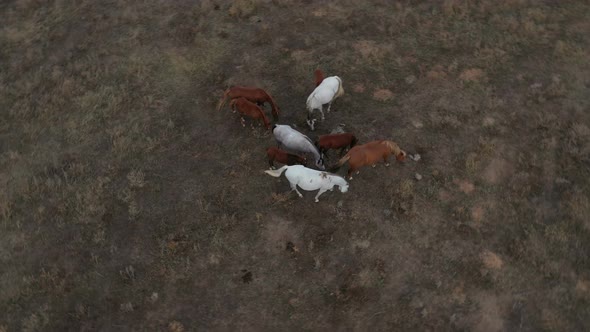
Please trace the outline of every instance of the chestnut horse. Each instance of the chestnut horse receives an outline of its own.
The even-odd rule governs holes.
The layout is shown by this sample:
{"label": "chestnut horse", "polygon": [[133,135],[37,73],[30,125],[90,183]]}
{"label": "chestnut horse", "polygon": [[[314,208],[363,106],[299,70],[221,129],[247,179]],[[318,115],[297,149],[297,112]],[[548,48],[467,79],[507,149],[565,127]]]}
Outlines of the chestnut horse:
{"label": "chestnut horse", "polygon": [[387,140],[379,140],[377,141],[373,141],[362,145],[358,145],[354,147],[342,158],[338,162],[330,171],[333,171],[338,169],[348,162],[349,168],[347,175],[351,181],[352,179],[352,173],[356,171],[358,175],[358,169],[363,166],[370,165],[374,166],[382,158],[386,166],[389,166],[388,157],[392,154],[394,154],[397,160],[401,161],[405,160],[406,152],[400,149],[400,148],[395,142]]}
{"label": "chestnut horse", "polygon": [[298,164],[305,165],[306,163],[306,158],[302,157],[298,155],[287,153],[287,152],[276,147],[269,147],[267,150],[267,154],[270,167],[274,169],[274,161],[277,161],[281,163],[289,166]]}
{"label": "chestnut horse", "polygon": [[340,149],[340,155],[341,157],[344,151],[347,147],[351,148],[355,146],[358,141],[356,137],[351,133],[338,133],[336,134],[321,135],[316,143],[316,145],[321,153],[324,154],[329,149]]}
{"label": "chestnut horse", "polygon": [[324,78],[325,77],[323,73],[320,69],[316,69],[314,72],[314,75],[316,87],[319,85],[320,85]]}
{"label": "chestnut horse", "polygon": [[247,99],[252,102],[256,103],[261,106],[266,102],[271,105],[271,110],[274,120],[277,121],[279,114],[279,109],[271,96],[264,90],[260,88],[249,87],[233,86],[226,90],[223,96],[218,105],[217,110],[221,109],[225,103],[228,97],[231,99],[242,97]]}
{"label": "chestnut horse", "polygon": [[247,116],[253,119],[260,119],[263,123],[266,128],[270,130],[270,123],[267,117],[259,106],[242,97],[231,99],[230,106],[235,114],[236,109],[241,115],[241,123],[245,128],[245,121],[243,115]]}

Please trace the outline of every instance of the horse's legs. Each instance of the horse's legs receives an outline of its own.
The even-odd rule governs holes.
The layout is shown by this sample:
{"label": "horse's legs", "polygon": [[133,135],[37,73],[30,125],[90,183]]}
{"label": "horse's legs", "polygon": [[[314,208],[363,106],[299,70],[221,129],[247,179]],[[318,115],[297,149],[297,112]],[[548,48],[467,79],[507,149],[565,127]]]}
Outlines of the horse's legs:
{"label": "horse's legs", "polygon": [[245,119],[243,117],[239,118],[242,119],[240,121],[243,127],[247,126],[245,124]]}
{"label": "horse's legs", "polygon": [[324,113],[323,111],[323,107],[322,105],[319,109],[321,114],[321,120],[324,121],[325,119]]}
{"label": "horse's legs", "polygon": [[269,158],[268,163],[269,161],[270,168],[274,169],[274,161],[273,163],[274,159],[273,158]]}
{"label": "horse's legs", "polygon": [[309,111],[308,112],[308,113],[306,121],[308,125],[313,132],[314,128],[314,120],[312,118],[313,110]]}
{"label": "horse's legs", "polygon": [[384,155],[383,159],[385,163],[385,165],[386,167],[390,165],[388,162],[388,156],[386,155]]}
{"label": "horse's legs", "polygon": [[331,107],[331,101],[328,105],[328,107],[327,112],[330,113]]}
{"label": "horse's legs", "polygon": [[292,191],[296,191],[296,192],[301,199],[303,196],[299,191],[298,192],[297,185],[293,183],[290,183],[292,190]]}
{"label": "horse's legs", "polygon": [[319,202],[319,199],[318,199],[320,195],[327,191],[327,189],[325,189],[321,188],[318,192],[315,197],[315,201],[316,203]]}

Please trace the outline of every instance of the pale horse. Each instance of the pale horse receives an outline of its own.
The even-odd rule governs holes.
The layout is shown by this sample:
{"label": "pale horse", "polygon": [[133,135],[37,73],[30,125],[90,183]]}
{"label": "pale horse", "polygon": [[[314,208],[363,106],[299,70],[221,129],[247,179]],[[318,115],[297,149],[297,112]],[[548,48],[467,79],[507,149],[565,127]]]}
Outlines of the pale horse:
{"label": "pale horse", "polygon": [[323,110],[323,105],[328,104],[327,112],[330,113],[331,104],[334,100],[343,95],[344,91],[342,85],[342,80],[337,76],[332,76],[324,79],[314,90],[309,96],[306,103],[308,112],[307,119],[307,123],[313,131],[316,119],[312,119],[313,111],[317,109],[320,111],[322,122],[325,118]]}
{"label": "pale horse", "polygon": [[297,186],[304,190],[308,191],[319,190],[315,197],[315,202],[319,202],[319,196],[325,192],[333,190],[334,186],[338,186],[342,193],[347,193],[349,185],[343,177],[325,172],[315,170],[299,165],[290,166],[286,165],[276,170],[267,170],[264,172],[274,177],[279,177],[286,170],[285,175],[290,183],[291,189],[297,193],[300,198],[304,196],[298,191]]}
{"label": "pale horse", "polygon": [[309,153],[313,154],[315,160],[315,164],[319,169],[324,170],[324,162],[321,154],[310,138],[287,125],[273,125],[272,130],[274,136],[280,148],[281,143],[286,148],[292,151],[296,152]]}

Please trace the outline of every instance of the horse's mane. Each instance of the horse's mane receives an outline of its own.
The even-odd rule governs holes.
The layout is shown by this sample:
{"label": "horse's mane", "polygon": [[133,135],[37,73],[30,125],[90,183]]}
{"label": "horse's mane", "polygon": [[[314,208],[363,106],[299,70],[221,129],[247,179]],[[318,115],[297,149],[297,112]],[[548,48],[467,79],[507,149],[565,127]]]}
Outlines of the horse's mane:
{"label": "horse's mane", "polygon": [[392,150],[392,152],[396,153],[396,154],[400,153],[401,149],[400,148],[395,142],[388,140],[382,140],[383,145],[384,144]]}
{"label": "horse's mane", "polygon": [[327,174],[333,177],[338,178],[342,180],[346,183],[346,179],[343,177],[339,175],[333,173],[329,173]]}
{"label": "horse's mane", "polygon": [[301,134],[308,142],[315,146],[314,142],[307,136],[303,134]]}

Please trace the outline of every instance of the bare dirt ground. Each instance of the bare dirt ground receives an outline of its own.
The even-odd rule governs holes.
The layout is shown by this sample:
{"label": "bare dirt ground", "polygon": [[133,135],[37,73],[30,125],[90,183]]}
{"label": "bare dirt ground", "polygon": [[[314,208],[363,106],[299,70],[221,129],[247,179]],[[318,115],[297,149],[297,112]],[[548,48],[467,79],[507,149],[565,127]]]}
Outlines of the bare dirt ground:
{"label": "bare dirt ground", "polygon": [[[292,1],[288,0],[184,1],[66,1],[17,0],[0,2],[0,331],[191,331],[364,330],[590,331],[590,4],[586,1],[421,1]],[[285,178],[276,179],[262,173],[267,167],[264,150],[275,143],[267,131],[242,127],[235,113],[214,110],[223,90],[231,84],[260,86],[270,91],[282,109],[280,123],[294,125],[314,139],[342,123],[363,142],[383,138],[392,139],[408,152],[421,154],[421,160],[363,169],[353,180],[348,193],[328,192],[313,204],[313,191],[301,199],[291,192]],[[343,79],[345,94],[313,133],[305,127],[305,100],[314,87],[313,72],[318,67]]]}

